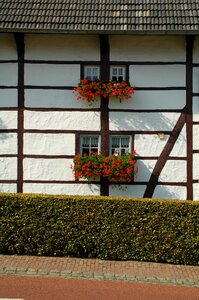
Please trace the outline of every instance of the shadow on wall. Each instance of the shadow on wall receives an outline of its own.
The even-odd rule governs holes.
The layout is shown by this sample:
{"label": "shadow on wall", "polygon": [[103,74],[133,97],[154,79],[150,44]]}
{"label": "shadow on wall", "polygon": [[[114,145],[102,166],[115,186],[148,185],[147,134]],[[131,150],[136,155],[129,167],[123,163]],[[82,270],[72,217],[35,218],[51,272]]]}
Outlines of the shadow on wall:
{"label": "shadow on wall", "polygon": [[172,131],[180,115],[179,113],[166,113],[156,112],[158,113],[151,112],[135,113],[137,112],[130,113],[126,112],[122,112],[116,113],[114,112],[110,114],[110,118],[111,130],[128,130],[149,131],[153,130],[160,131]]}
{"label": "shadow on wall", "polygon": [[[0,141],[3,141],[9,137],[8,133],[4,132],[1,132],[0,135]],[[0,130],[6,130],[7,129],[4,124],[2,120],[1,119],[0,117]]]}

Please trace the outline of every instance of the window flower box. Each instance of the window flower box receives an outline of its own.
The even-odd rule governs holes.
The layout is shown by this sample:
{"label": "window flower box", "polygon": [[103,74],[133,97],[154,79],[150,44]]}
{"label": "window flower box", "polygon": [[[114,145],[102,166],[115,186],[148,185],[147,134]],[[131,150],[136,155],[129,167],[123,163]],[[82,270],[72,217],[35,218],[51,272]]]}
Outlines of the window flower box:
{"label": "window flower box", "polygon": [[100,95],[104,98],[108,97],[111,98],[115,97],[121,101],[123,99],[128,99],[132,96],[134,92],[134,88],[130,86],[130,84],[125,81],[119,82],[113,81],[111,80],[107,82],[103,82],[99,80],[94,81],[90,81],[86,79],[82,79],[84,80],[81,80],[77,87],[74,88],[73,92],[76,96],[78,100],[82,100],[86,101],[91,105]]}
{"label": "window flower box", "polygon": [[139,171],[136,165],[135,155],[135,151],[133,149],[132,153],[125,154],[121,155],[114,155],[106,156],[102,154],[94,153],[90,155],[81,155],[79,154],[74,157],[74,162],[71,167],[73,171],[74,175],[77,180],[81,179],[81,178],[90,180],[95,179],[100,177],[105,178],[111,183],[115,183],[128,182],[132,181],[134,174]]}

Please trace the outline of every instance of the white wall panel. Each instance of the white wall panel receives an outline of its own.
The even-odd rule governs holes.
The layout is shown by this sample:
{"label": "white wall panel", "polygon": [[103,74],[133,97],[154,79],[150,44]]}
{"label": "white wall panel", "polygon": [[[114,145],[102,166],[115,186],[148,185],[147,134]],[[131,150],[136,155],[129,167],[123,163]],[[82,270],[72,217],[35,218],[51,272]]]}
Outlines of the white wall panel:
{"label": "white wall panel", "polygon": [[18,142],[17,138],[17,134],[15,133],[0,133],[0,154],[17,154],[17,142]]}
{"label": "white wall panel", "polygon": [[86,108],[84,109],[93,108],[99,108],[100,106],[100,100],[97,101],[92,104],[92,108],[86,101],[77,100],[76,96],[73,94],[72,90],[48,90],[36,89],[30,90],[32,89],[26,89],[25,92],[25,106],[28,107],[32,107],[53,108]]}
{"label": "white wall panel", "polygon": [[193,200],[195,200],[199,201],[199,183],[194,183],[193,186]]}
{"label": "white wall panel", "polygon": [[138,168],[138,172],[135,176],[135,182],[145,181],[148,182],[153,171],[154,167],[156,163],[156,160],[137,160],[136,166],[137,164]]}
{"label": "white wall panel", "polygon": [[[199,125],[194,125],[193,128],[193,150],[199,150]],[[199,169],[199,164],[198,167]]]}
{"label": "white wall panel", "polygon": [[17,89],[0,89],[0,107],[17,107],[18,103],[17,102]]}
{"label": "white wall panel", "polygon": [[17,191],[17,185],[15,184],[10,184],[0,183],[0,193],[16,193]]}
{"label": "white wall panel", "polygon": [[44,85],[49,86],[75,86],[79,83],[80,79],[80,65],[74,64],[69,65],[49,64],[25,64],[25,84],[28,85],[36,85],[40,86]]}
{"label": "white wall panel", "polygon": [[199,97],[193,97],[193,121],[199,121]]}
{"label": "white wall panel", "polygon": [[15,86],[17,85],[18,77],[18,67],[17,63],[0,63],[0,85],[11,86]]}
{"label": "white wall panel", "polygon": [[138,130],[143,131],[147,130],[149,131],[153,130],[162,131],[168,131],[172,130],[176,123],[180,115],[179,113],[159,113],[161,112],[153,113],[146,113],[124,112],[110,112],[110,130]]}
{"label": "white wall panel", "polygon": [[185,66],[181,65],[131,65],[129,69],[129,80],[132,86],[141,87],[174,87],[176,86],[185,87]]}
{"label": "white wall panel", "polygon": [[[119,100],[115,98],[111,98],[109,101],[109,108],[116,109],[146,109],[150,110],[155,109],[181,109],[185,106],[186,102],[186,92],[184,91],[178,91],[173,90],[169,91],[135,91],[135,92],[132,97],[127,100],[124,99],[120,102]],[[156,82],[154,82],[155,86]]]}
{"label": "white wall panel", "polygon": [[62,111],[56,112],[47,112],[29,111],[25,111],[25,116],[24,125],[25,129],[41,129],[46,130],[44,129],[67,130],[100,130],[100,112],[60,112]]}
{"label": "white wall panel", "polygon": [[153,196],[153,198],[170,199],[186,200],[187,194],[187,188],[183,186],[163,186],[160,185],[156,186]]}
{"label": "white wall panel", "polygon": [[41,134],[29,133],[25,133],[24,136],[24,154],[47,155],[75,155],[75,135],[73,134]]}
{"label": "white wall panel", "polygon": [[17,178],[17,158],[13,157],[7,157],[9,158],[3,157],[1,157],[0,160],[0,180],[16,180]]}
{"label": "white wall panel", "polygon": [[194,43],[193,56],[193,63],[199,63],[199,36],[196,36]]}
{"label": "white wall panel", "polygon": [[81,60],[100,60],[99,43],[99,37],[96,35],[61,35],[55,34],[47,35],[43,34],[39,35],[39,34],[35,35],[27,34],[25,37],[25,42],[26,48],[25,57],[26,59],[45,60],[64,60],[68,61]]}
{"label": "white wall panel", "polygon": [[137,198],[142,198],[144,194],[146,187],[145,185],[129,185],[127,186],[122,186],[122,187],[120,190],[118,187],[114,187],[114,189],[111,185],[109,188],[109,195],[112,196],[130,197]]}
{"label": "white wall panel", "polygon": [[180,134],[176,142],[175,143],[173,148],[170,154],[170,157],[176,156],[177,157],[183,157],[184,155],[184,158],[187,154],[186,136],[186,125],[185,125],[180,133]]}
{"label": "white wall panel", "polygon": [[17,127],[17,122],[18,118],[17,113],[16,111],[0,111],[0,129],[16,129]]}
{"label": "white wall panel", "polygon": [[168,160],[163,168],[162,172],[160,174],[159,178],[159,182],[186,182],[187,180],[187,162],[182,160]]}
{"label": "white wall panel", "polygon": [[193,154],[193,167],[194,165],[193,172],[193,180],[195,180],[199,179],[199,154]]}
{"label": "white wall panel", "polygon": [[199,93],[199,67],[195,67],[194,69],[193,67],[193,92],[195,93]]}
{"label": "white wall panel", "polygon": [[110,38],[110,60],[127,61],[167,61],[175,62],[182,61],[186,60],[185,46],[185,42],[184,37],[178,37],[156,36],[128,36],[122,35],[118,36],[113,34]]}
{"label": "white wall panel", "polygon": [[100,189],[99,185],[93,184],[50,184],[28,183],[24,183],[24,192],[27,193],[33,193],[52,194],[56,194],[75,195],[100,195]]}
{"label": "white wall panel", "polygon": [[0,60],[15,60],[17,59],[17,55],[16,44],[14,38],[14,34],[5,34],[1,33],[0,36]]}
{"label": "white wall panel", "polygon": [[72,159],[50,159],[26,158],[23,160],[24,174],[24,180],[56,180],[60,181],[65,180],[74,180],[74,177],[72,171],[70,167],[73,161]]}
{"label": "white wall panel", "polygon": [[159,139],[158,135],[145,135],[147,134],[140,135],[136,134],[135,136],[134,147],[138,156],[159,156],[164,148],[169,137],[170,136],[166,135],[164,137],[164,139]]}

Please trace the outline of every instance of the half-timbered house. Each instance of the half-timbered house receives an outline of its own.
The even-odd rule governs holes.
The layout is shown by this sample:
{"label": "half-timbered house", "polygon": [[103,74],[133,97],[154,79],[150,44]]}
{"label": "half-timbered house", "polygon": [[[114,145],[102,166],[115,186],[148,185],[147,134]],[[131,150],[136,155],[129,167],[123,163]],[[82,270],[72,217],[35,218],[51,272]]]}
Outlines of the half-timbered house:
{"label": "half-timbered house", "polygon": [[[166,0],[150,1],[142,0],[94,0],[44,0],[0,0],[0,191],[4,192],[93,195],[123,195],[136,197],[188,199],[199,199],[199,0],[180,0],[176,1]],[[70,167],[75,154],[82,152],[85,148],[108,154],[115,148],[120,152],[135,149],[137,153],[136,159],[139,170],[132,182],[124,183],[125,189],[113,188],[103,181],[76,181]],[[89,106],[85,101],[77,100],[72,91],[85,76],[91,80],[98,78],[104,81],[120,79],[130,82],[135,88],[135,93],[131,99],[119,101],[106,97]]]}

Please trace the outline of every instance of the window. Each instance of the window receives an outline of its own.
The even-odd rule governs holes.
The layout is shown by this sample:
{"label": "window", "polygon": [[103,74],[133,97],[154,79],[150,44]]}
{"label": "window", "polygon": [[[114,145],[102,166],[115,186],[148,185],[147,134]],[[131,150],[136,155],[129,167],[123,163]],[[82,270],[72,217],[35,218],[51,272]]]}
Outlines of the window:
{"label": "window", "polygon": [[88,79],[89,81],[93,81],[99,79],[99,73],[100,69],[99,66],[85,66],[84,69],[84,78]]}
{"label": "window", "polygon": [[80,144],[81,150],[80,148],[81,155],[85,155],[83,154],[90,155],[91,153],[92,152],[99,152],[100,146],[100,140],[99,136],[95,135],[82,135],[80,139]]}
{"label": "window", "polygon": [[[122,136],[117,135],[113,135],[111,136],[110,137],[110,154],[123,154],[130,153],[131,151],[131,136],[125,135],[120,135]],[[83,155],[85,154],[90,156],[91,152],[100,152],[100,136],[98,135],[81,135],[80,138],[80,154]]]}
{"label": "window", "polygon": [[131,137],[129,136],[110,136],[110,153],[113,154],[121,154],[130,153],[131,151]]}
{"label": "window", "polygon": [[110,79],[114,81],[118,81],[120,82],[126,79],[125,72],[126,71],[124,66],[111,66],[110,71]]}

